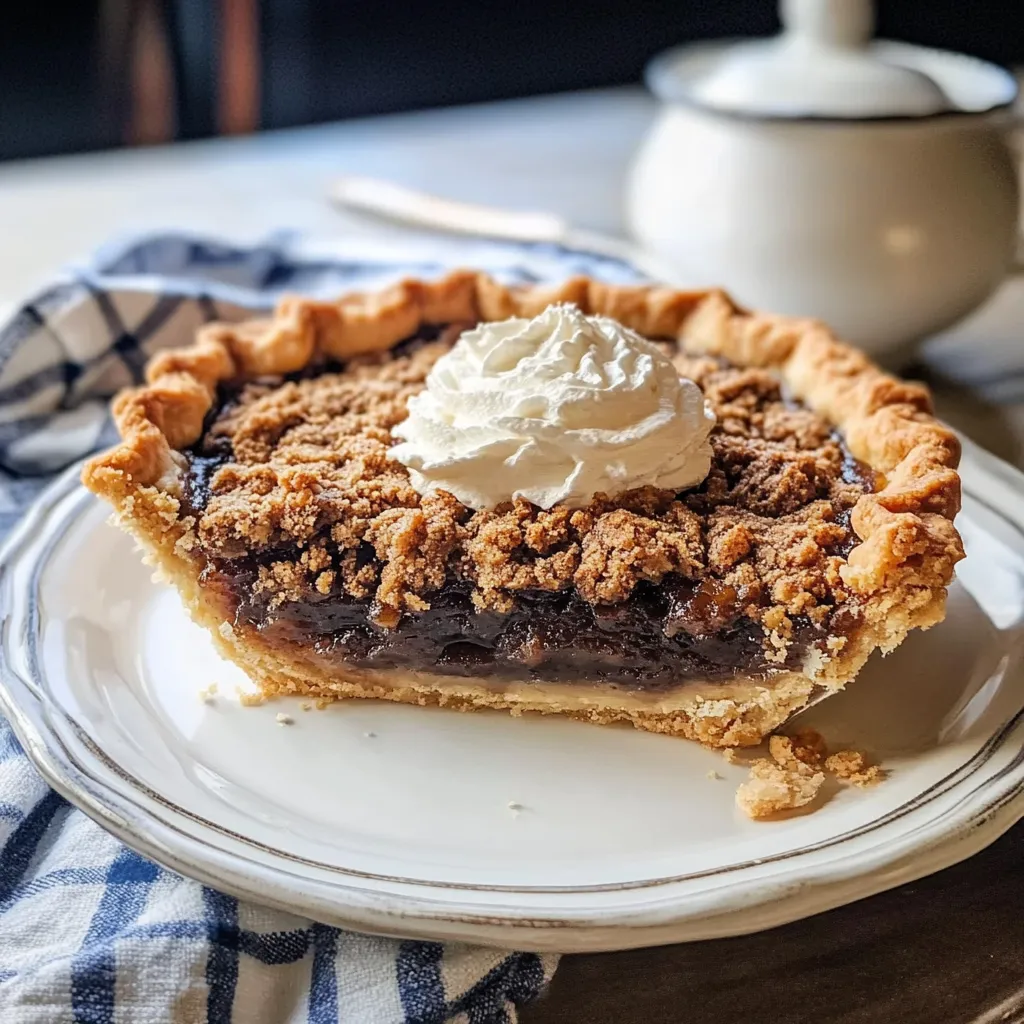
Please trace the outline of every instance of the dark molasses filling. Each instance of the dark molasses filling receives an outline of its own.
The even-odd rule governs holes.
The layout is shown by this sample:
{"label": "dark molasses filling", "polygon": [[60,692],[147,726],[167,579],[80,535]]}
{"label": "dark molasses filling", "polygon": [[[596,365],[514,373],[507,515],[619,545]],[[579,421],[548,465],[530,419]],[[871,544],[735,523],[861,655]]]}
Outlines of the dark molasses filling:
{"label": "dark molasses filling", "polygon": [[[784,394],[769,373],[681,355],[676,365],[702,386],[717,415],[712,472],[700,487],[680,495],[614,496],[577,515],[554,515],[518,505],[476,514],[452,501],[432,512],[409,487],[402,468],[386,459],[390,428],[454,333],[434,331],[409,340],[385,357],[222,389],[200,441],[189,451],[182,512],[196,519],[195,557],[205,560],[201,583],[220,592],[239,624],[257,629],[271,643],[293,645],[330,663],[469,676],[571,683],[583,681],[656,692],[690,679],[716,681],[800,668],[812,647],[826,654],[858,619],[855,601],[844,591],[838,570],[857,541],[849,522],[856,498],[874,487],[874,474],[856,460],[826,422]],[[639,536],[651,563],[628,561]]]}

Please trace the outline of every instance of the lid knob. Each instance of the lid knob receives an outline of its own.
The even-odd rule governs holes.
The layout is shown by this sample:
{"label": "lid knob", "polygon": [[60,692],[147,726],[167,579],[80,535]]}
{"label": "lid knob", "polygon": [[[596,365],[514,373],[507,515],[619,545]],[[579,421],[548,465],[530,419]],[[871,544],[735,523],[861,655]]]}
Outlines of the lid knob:
{"label": "lid knob", "polygon": [[869,118],[924,115],[950,109],[950,101],[939,85],[922,71],[887,60],[872,39],[874,20],[873,0],[780,0],[780,12],[785,31],[775,39],[738,44],[727,49],[690,88],[691,97],[709,108],[757,115],[764,114],[779,117]]}
{"label": "lid knob", "polygon": [[819,45],[853,48],[865,47],[874,34],[874,8],[871,0],[780,0],[779,14],[787,36]]}
{"label": "lid knob", "polygon": [[856,120],[911,118],[956,111],[980,112],[1011,103],[1018,91],[1008,73],[966,57],[873,38],[875,7],[873,0],[777,0],[784,31],[774,38],[696,45],[671,51],[653,61],[647,78],[656,94],[670,101],[682,101],[708,110],[758,118]]}

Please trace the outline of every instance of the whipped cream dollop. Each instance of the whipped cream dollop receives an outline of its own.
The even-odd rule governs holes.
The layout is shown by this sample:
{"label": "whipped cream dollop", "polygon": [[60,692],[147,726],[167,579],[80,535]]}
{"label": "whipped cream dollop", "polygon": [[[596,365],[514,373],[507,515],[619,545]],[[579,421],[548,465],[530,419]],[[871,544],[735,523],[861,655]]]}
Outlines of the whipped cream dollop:
{"label": "whipped cream dollop", "polygon": [[597,492],[612,494],[646,485],[677,491],[699,484],[709,472],[711,456],[708,435],[716,420],[698,385],[681,376],[658,347],[610,318],[584,315],[574,304],[552,305],[535,318],[488,322],[464,333],[428,374],[425,389],[408,400],[409,417],[392,430],[399,441],[391,455],[408,468],[413,487],[421,493],[443,488],[472,509],[489,508],[519,496],[546,510],[559,503],[573,507],[587,505]]}

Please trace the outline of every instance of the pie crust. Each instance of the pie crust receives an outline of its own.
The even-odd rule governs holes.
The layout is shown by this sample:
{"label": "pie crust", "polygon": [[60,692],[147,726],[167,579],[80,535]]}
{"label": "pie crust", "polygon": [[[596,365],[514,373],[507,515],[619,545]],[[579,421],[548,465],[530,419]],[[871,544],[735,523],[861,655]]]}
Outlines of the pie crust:
{"label": "pie crust", "polygon": [[[720,291],[683,292],[658,286],[614,286],[581,277],[553,286],[506,287],[484,274],[459,270],[434,283],[408,279],[380,292],[349,294],[332,303],[285,297],[270,318],[206,325],[191,345],[157,354],[147,366],[145,385],[119,394],[112,406],[122,443],[88,463],[82,475],[87,487],[113,504],[119,521],[142,542],[154,564],[178,589],[195,620],[210,630],[223,654],[240,665],[268,694],[303,693],[323,697],[361,696],[461,708],[490,707],[564,714],[603,723],[624,720],[646,730],[686,736],[714,746],[753,745],[811,700],[837,690],[854,678],[872,650],[891,651],[915,628],[927,628],[943,619],[947,588],[964,550],[952,520],[960,508],[957,437],[934,419],[927,389],[889,376],[815,320],[747,313]],[[841,570],[844,585],[859,598],[863,618],[844,646],[827,657],[813,657],[799,670],[705,685],[696,680],[660,696],[599,687],[447,676],[429,672],[339,669],[303,650],[268,644],[257,630],[232,623],[219,594],[201,586],[179,498],[187,461],[181,452],[199,439],[222,382],[293,373],[323,359],[343,360],[389,349],[424,326],[533,316],[553,302],[575,302],[585,313],[607,315],[649,338],[677,340],[687,353],[721,357],[738,366],[765,368],[777,374],[788,392],[837,428],[851,453],[877,473],[878,489],[859,498],[850,520],[858,541]]]}

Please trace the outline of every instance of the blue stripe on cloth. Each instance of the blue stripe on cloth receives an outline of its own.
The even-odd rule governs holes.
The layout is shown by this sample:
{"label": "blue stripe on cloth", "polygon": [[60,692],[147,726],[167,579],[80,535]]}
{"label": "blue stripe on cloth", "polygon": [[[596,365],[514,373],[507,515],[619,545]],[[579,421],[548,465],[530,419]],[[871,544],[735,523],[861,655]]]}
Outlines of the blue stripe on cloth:
{"label": "blue stripe on cloth", "polygon": [[406,1016],[406,1024],[440,1024],[448,1017],[444,988],[440,970],[444,949],[441,944],[430,942],[403,942],[400,947],[396,963],[396,973],[400,1000]]}
{"label": "blue stripe on cloth", "polygon": [[203,886],[203,900],[206,913],[209,947],[206,971],[206,980],[208,988],[207,1007],[207,1024],[232,1024],[232,1011],[238,976],[239,943],[238,904],[235,898]]}
{"label": "blue stripe on cloth", "polygon": [[[102,288],[83,278],[82,281],[103,318],[111,339],[118,338],[126,333],[126,327],[109,294]],[[64,340],[58,337],[62,344]]]}
{"label": "blue stripe on cloth", "polygon": [[[128,330],[116,308],[109,294],[96,284],[83,278],[82,281],[104,320],[111,339],[111,349],[119,355],[135,381],[143,380],[145,364],[148,357],[141,349],[136,332]],[[67,347],[62,338],[57,337],[65,351]]]}
{"label": "blue stripe on cloth", "polygon": [[15,735],[13,730],[7,723],[0,719],[0,765],[12,757],[18,756],[23,754],[22,748]]}
{"label": "blue stripe on cloth", "polygon": [[295,278],[297,268],[293,262],[285,259],[282,250],[275,248],[266,248],[265,253],[265,265],[257,272],[256,279],[257,287],[263,290],[286,286]]}
{"label": "blue stripe on cloth", "polygon": [[21,879],[51,822],[61,809],[68,807],[66,801],[51,789],[27,814],[20,824],[15,828],[0,851],[0,904],[6,901]]}
{"label": "blue stripe on cloth", "polygon": [[266,933],[259,933],[243,930],[239,932],[238,941],[239,951],[253,957],[263,963],[269,965],[278,965],[294,963],[302,959],[307,953],[310,942],[310,934],[308,929]]}
{"label": "blue stripe on cloth", "polygon": [[0,424],[0,450],[5,449],[10,444],[35,431],[39,428],[45,427],[52,419],[52,414],[37,414],[18,419],[10,422]]}
{"label": "blue stripe on cloth", "polygon": [[119,355],[135,381],[141,381],[144,375],[145,365],[148,360],[146,353],[142,350],[138,339],[135,334],[126,332],[118,336],[112,345],[112,349]]}
{"label": "blue stripe on cloth", "polygon": [[[404,943],[399,958],[399,988],[407,1018],[407,1024],[439,1024],[465,1013],[469,1024],[509,1024],[509,1006],[523,1006],[540,994],[544,984],[543,964],[536,953],[511,953],[466,991],[450,1001],[446,999],[440,974],[443,946],[431,943]],[[402,955],[408,946],[410,954],[409,964],[412,968],[403,984]],[[407,991],[411,994],[408,1003],[405,996]]]}
{"label": "blue stripe on cloth", "polygon": [[14,317],[4,328],[0,342],[0,371],[14,352],[18,350],[24,342],[42,328],[46,327],[44,318],[32,303],[23,306]]}
{"label": "blue stripe on cloth", "polygon": [[74,1024],[113,1024],[116,988],[116,949],[114,940],[124,929],[135,921],[144,908],[150,887],[159,875],[160,869],[125,846],[112,861],[106,876],[106,887],[93,916],[79,952],[74,956],[71,966],[70,993]]}
{"label": "blue stripe on cloth", "polygon": [[509,1004],[522,1005],[538,995],[544,983],[543,967],[537,954],[521,953],[508,954],[504,961],[492,970],[450,1006],[451,1014],[466,1012],[470,1024],[508,1024],[509,1018],[508,1010]]}
{"label": "blue stripe on cloth", "polygon": [[488,973],[478,984],[474,986],[451,1008],[454,1013],[465,1012],[468,1019],[468,1024],[509,1024],[505,991],[507,987],[506,980],[510,964],[507,959],[497,968]]}
{"label": "blue stripe on cloth", "polygon": [[484,999],[477,998],[477,1000],[469,1003],[466,1013],[468,1024],[511,1024],[504,999],[488,993]]}
{"label": "blue stripe on cloth", "polygon": [[544,967],[539,955],[534,953],[516,953],[513,958],[517,961],[506,991],[508,999],[517,1006],[525,1005],[540,995],[545,983]]}
{"label": "blue stripe on cloth", "polygon": [[43,368],[25,377],[9,387],[0,388],[0,404],[12,403],[22,401],[36,394],[43,389],[57,383],[66,384],[73,383],[82,370],[80,365],[66,360]]}
{"label": "blue stripe on cloth", "polygon": [[6,802],[0,801],[0,820],[16,820],[21,818],[24,813],[21,808],[16,805]]}
{"label": "blue stripe on cloth", "polygon": [[15,887],[0,903],[0,914],[4,913],[20,900],[40,895],[54,888],[82,885],[93,885],[102,883],[105,878],[105,869],[91,867],[89,868],[62,868],[23,882]]}
{"label": "blue stripe on cloth", "polygon": [[168,938],[180,940],[188,940],[208,938],[210,933],[211,926],[209,921],[173,920],[133,926],[125,930],[122,937],[129,939],[147,940],[153,938]]}
{"label": "blue stripe on cloth", "polygon": [[212,298],[205,294],[199,294],[194,298],[206,322],[210,322],[219,319],[219,314],[217,308]]}
{"label": "blue stripe on cloth", "polygon": [[466,1012],[470,1024],[508,1024],[507,1001],[508,989],[518,963],[517,954],[510,954],[459,998],[453,1002],[449,1009],[452,1015],[462,1012]]}
{"label": "blue stripe on cloth", "polygon": [[182,297],[174,295],[164,295],[159,297],[153,307],[134,329],[133,333],[137,339],[144,341],[156,334],[181,306],[184,301]]}
{"label": "blue stripe on cloth", "polygon": [[337,943],[338,933],[337,929],[321,924],[314,924],[311,929],[314,954],[311,969],[311,978],[307,1016],[307,1024],[338,1024],[338,994],[336,964]]}

